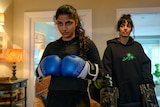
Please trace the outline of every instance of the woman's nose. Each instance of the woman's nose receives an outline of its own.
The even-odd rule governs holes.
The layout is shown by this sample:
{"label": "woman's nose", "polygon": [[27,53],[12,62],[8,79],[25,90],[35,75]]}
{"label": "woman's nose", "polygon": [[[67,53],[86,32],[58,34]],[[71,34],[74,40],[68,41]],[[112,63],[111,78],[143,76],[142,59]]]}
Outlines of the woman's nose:
{"label": "woman's nose", "polygon": [[65,30],[66,30],[66,26],[67,25],[63,24],[62,29]]}
{"label": "woman's nose", "polygon": [[124,29],[127,29],[127,26],[125,24]]}

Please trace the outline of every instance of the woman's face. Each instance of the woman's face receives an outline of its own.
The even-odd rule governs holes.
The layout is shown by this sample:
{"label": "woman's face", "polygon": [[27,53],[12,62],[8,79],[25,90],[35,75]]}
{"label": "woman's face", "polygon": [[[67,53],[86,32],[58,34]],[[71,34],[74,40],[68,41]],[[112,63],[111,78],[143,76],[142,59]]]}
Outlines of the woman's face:
{"label": "woman's face", "polygon": [[130,34],[132,30],[132,28],[130,24],[129,25],[127,21],[124,22],[126,23],[122,23],[119,29],[119,35],[123,37],[128,37]]}
{"label": "woman's face", "polygon": [[67,15],[59,15],[56,21],[57,27],[60,32],[62,35],[62,40],[67,41],[68,41],[74,38],[75,36],[75,30],[78,23],[78,20],[74,21],[76,20],[72,19]]}

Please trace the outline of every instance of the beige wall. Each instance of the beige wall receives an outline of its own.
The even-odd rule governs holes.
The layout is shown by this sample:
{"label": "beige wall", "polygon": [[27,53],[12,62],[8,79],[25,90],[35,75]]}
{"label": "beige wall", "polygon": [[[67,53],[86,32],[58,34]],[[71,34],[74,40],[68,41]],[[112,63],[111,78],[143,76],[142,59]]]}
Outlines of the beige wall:
{"label": "beige wall", "polygon": [[[7,47],[10,48],[12,47],[13,37],[13,4],[12,0],[0,0],[0,13],[4,13],[5,14],[5,18],[6,22],[5,20],[5,25],[1,26],[0,24],[0,27],[4,28],[3,29],[3,31],[0,31],[0,34],[4,34],[2,35],[5,36],[6,39],[5,48]],[[1,68],[0,73],[0,77],[3,76],[11,76],[12,74],[12,69],[11,71],[12,64],[6,63],[2,60],[0,60],[0,70]]]}
{"label": "beige wall", "polygon": [[[0,4],[1,8],[6,8],[7,11],[5,11],[6,15],[6,25],[3,27],[5,28],[8,39],[8,46],[11,47],[13,41],[13,47],[23,48],[24,40],[24,12],[41,11],[53,11],[57,9],[60,5],[65,4],[70,4],[74,6],[75,8],[80,9],[92,9],[92,22],[93,20],[92,27],[92,34],[93,40],[97,46],[101,57],[103,56],[103,53],[106,46],[106,40],[110,39],[114,37],[115,37],[116,14],[116,9],[119,8],[127,8],[156,7],[160,7],[160,0],[132,0],[134,1],[128,0],[0,0]],[[23,73],[17,73],[17,75],[21,77],[22,74],[23,76]],[[16,68],[22,70],[21,64],[20,63],[20,67]]]}
{"label": "beige wall", "polygon": [[93,19],[92,18],[93,24],[92,22],[93,28],[92,26],[93,36],[93,40],[96,44],[99,50],[100,54],[101,58],[102,57],[104,49],[106,45],[105,41],[108,39],[113,38],[115,23],[116,25],[116,9],[119,8],[130,8],[149,7],[159,7],[160,5],[160,1],[158,0],[132,0],[134,1],[128,0],[14,0],[14,23],[13,27],[14,31],[13,36],[14,36],[13,40],[16,45],[23,47],[23,34],[24,28],[23,30],[24,23],[23,17],[24,19],[24,12],[37,11],[45,11],[56,10],[60,5],[65,4],[70,4],[74,6],[75,8],[80,9],[92,9],[92,13]]}

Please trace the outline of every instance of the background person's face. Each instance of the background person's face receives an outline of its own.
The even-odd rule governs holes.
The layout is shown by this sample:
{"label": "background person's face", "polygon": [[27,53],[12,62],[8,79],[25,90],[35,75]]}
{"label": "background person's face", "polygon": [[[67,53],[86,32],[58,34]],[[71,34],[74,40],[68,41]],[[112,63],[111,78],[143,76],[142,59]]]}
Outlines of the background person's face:
{"label": "background person's face", "polygon": [[67,41],[73,39],[75,36],[75,30],[77,25],[77,21],[76,21],[72,19],[67,15],[59,15],[57,19],[57,26],[59,30],[62,35],[62,39],[65,41]]}
{"label": "background person's face", "polygon": [[121,24],[120,28],[119,29],[119,35],[123,37],[125,37],[129,36],[132,30],[131,25],[127,23],[129,22],[125,21],[125,23]]}

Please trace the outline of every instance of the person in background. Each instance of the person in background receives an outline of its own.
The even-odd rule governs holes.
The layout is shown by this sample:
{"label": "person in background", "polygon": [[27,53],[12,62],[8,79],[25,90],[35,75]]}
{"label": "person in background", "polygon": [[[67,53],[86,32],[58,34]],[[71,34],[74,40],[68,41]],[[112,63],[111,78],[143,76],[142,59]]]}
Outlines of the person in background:
{"label": "person in background", "polygon": [[100,77],[101,75],[101,71],[102,63],[96,46],[92,40],[89,37],[85,36],[85,31],[82,26],[77,11],[73,6],[69,5],[65,4],[67,5],[63,5],[58,8],[54,17],[54,21],[56,24],[58,29],[62,36],[57,40],[48,44],[45,49],[40,62],[36,70],[36,74],[39,81],[42,81],[44,77],[51,76],[50,84],[48,90],[47,100],[46,103],[46,107],[90,107],[90,103],[88,91],[88,81],[94,81]]}
{"label": "person in background", "polygon": [[118,106],[119,107],[143,107],[142,98],[140,89],[140,85],[143,84],[149,84],[150,88],[154,89],[155,84],[154,86],[153,78],[151,72],[151,61],[147,55],[145,53],[141,44],[134,40],[130,35],[130,34],[134,29],[134,25],[130,14],[125,14],[118,20],[117,27],[117,31],[119,35],[120,36],[113,39],[107,41],[107,46],[104,52],[104,54],[102,60],[103,65],[106,72],[112,77],[113,87],[117,87],[119,91]]}

